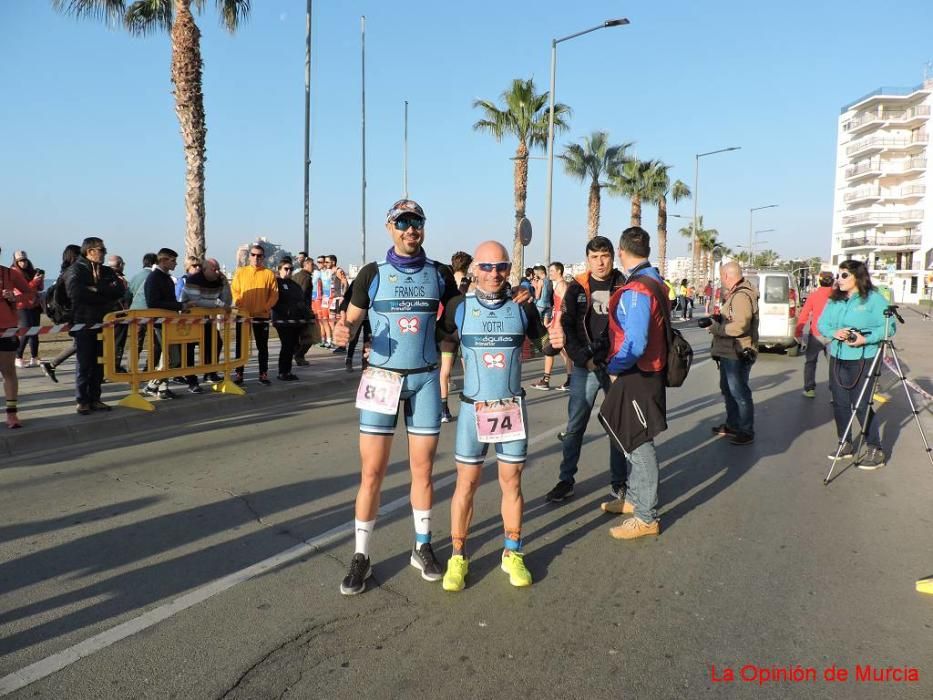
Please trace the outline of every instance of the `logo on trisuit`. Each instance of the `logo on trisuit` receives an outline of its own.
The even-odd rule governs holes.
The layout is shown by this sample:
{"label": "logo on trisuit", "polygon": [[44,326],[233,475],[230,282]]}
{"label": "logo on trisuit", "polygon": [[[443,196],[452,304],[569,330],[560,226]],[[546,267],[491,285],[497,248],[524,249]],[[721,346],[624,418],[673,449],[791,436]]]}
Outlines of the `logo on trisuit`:
{"label": "logo on trisuit", "polygon": [[419,320],[417,317],[409,318],[403,318],[405,317],[399,319],[398,324],[402,333],[417,333],[419,329]]}
{"label": "logo on trisuit", "polygon": [[484,353],[482,357],[484,363],[487,368],[504,368],[505,364],[505,357],[504,353],[496,353],[495,355],[491,353]]}

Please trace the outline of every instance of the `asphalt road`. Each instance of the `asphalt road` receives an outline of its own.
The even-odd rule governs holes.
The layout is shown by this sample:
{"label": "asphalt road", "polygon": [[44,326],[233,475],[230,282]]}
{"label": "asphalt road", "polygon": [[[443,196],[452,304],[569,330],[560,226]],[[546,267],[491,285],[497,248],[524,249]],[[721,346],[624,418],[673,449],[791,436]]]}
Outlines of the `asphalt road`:
{"label": "asphalt road", "polygon": [[[753,369],[757,438],[753,446],[734,448],[708,431],[723,415],[716,368],[701,349],[687,385],[668,393],[670,429],[660,438],[662,535],[656,539],[617,543],[607,533],[614,520],[598,510],[608,488],[607,443],[594,419],[583,452],[575,498],[560,506],[543,502],[556,480],[567,395],[530,391],[531,455],[524,477],[526,560],[536,579],[531,589],[513,589],[497,566],[502,534],[494,465],[487,463],[476,503],[467,590],[455,595],[423,580],[408,563],[412,535],[404,441],[397,438],[373,544],[374,584],[364,595],[344,599],[337,590],[353,551],[350,530],[358,467],[354,374],[299,403],[229,418],[209,415],[188,424],[62,451],[53,449],[5,462],[0,469],[0,680],[0,689],[16,687],[27,672],[41,677],[14,693],[22,697],[57,698],[627,697],[648,698],[736,697],[933,698],[933,598],[914,591],[915,579],[933,574],[933,472],[901,395],[880,412],[890,464],[875,473],[848,469],[826,488],[822,484],[836,439],[824,382],[815,401],[802,398],[802,359],[764,355]],[[454,425],[444,427],[435,473],[438,484],[433,529],[440,559],[447,559]],[[877,682],[856,677],[857,667],[917,669],[918,682]],[[763,682],[761,668],[773,675],[797,667],[814,669],[817,680]],[[833,666],[851,671],[846,681],[826,681],[823,671]],[[526,365],[526,385],[540,374],[540,359]],[[706,335],[691,328],[687,336],[702,349]]]}

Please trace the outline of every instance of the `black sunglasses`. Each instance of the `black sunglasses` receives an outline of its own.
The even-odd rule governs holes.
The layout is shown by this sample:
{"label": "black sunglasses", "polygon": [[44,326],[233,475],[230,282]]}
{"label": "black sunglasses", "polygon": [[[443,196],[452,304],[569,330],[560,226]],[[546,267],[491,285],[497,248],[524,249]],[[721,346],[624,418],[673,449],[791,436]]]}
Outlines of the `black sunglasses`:
{"label": "black sunglasses", "polygon": [[395,229],[399,231],[405,231],[411,228],[418,230],[423,229],[425,221],[423,218],[417,217],[401,217],[395,220],[394,225]]}

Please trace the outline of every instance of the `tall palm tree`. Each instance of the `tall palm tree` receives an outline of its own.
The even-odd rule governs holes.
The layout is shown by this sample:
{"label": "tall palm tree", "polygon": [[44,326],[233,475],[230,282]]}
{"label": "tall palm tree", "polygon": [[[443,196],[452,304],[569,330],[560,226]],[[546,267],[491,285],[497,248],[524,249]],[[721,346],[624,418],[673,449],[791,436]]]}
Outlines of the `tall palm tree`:
{"label": "tall palm tree", "polygon": [[629,197],[631,204],[631,226],[641,226],[641,214],[642,200],[648,200],[650,194],[651,174],[658,161],[641,161],[637,159],[627,159],[620,170],[610,180],[610,192],[620,195]]}
{"label": "tall palm tree", "polygon": [[[548,108],[549,92],[537,93],[533,80],[514,79],[509,88],[501,94],[502,108],[491,101],[476,99],[472,107],[481,110],[483,117],[473,124],[473,130],[492,134],[499,143],[505,136],[514,136],[518,141],[514,159],[514,180],[513,185],[515,216],[512,260],[513,266],[511,279],[513,284],[517,283],[523,271],[523,249],[519,235],[519,222],[525,217],[528,179],[528,158],[532,149],[544,149],[547,145],[549,112]],[[571,109],[566,105],[557,102],[554,106],[554,124],[555,132],[567,130]]]}
{"label": "tall palm tree", "polygon": [[632,144],[609,145],[609,134],[604,131],[594,131],[591,135],[582,139],[582,144],[568,144],[565,148],[564,153],[558,156],[564,163],[565,172],[581,182],[589,179],[588,212],[588,238],[592,239],[598,234],[601,204],[601,189],[608,186],[608,182],[600,181],[605,176],[610,177],[616,174],[625,161],[625,152]]}
{"label": "tall palm tree", "polygon": [[701,260],[704,255],[702,241],[707,240],[711,237],[715,240],[718,236],[718,231],[715,229],[705,229],[703,223],[703,219],[701,215],[697,221],[696,231],[694,231],[694,227],[692,222],[679,230],[680,235],[689,239],[690,242],[688,246],[692,253],[694,262],[693,269],[693,273],[694,281],[698,284],[704,283],[707,278],[705,273],[701,274]]}
{"label": "tall palm tree", "polygon": [[[185,189],[186,231],[185,239],[186,255],[203,258],[206,252],[205,227],[204,165],[206,160],[206,130],[202,85],[201,34],[192,14],[192,7],[199,12],[203,10],[206,0],[136,0],[127,4],[126,0],[52,0],[53,7],[60,12],[82,18],[88,17],[103,20],[108,24],[121,23],[135,37],[163,31],[170,33],[172,51],[171,80],[174,85],[175,107],[180,126],[186,162],[186,185]],[[214,0],[223,25],[231,34],[247,19],[250,11],[250,0]]]}
{"label": "tall palm tree", "polygon": [[714,229],[698,230],[698,236],[701,260],[702,279],[707,280],[712,277],[713,265],[713,254],[714,250],[718,244],[718,231]]}
{"label": "tall palm tree", "polygon": [[657,259],[660,272],[662,277],[666,277],[667,229],[667,203],[669,199],[676,203],[691,196],[691,191],[687,185],[680,180],[670,181],[669,172],[670,166],[658,161],[646,176],[647,183],[644,200],[656,204],[657,208],[658,221],[657,225],[658,241]]}

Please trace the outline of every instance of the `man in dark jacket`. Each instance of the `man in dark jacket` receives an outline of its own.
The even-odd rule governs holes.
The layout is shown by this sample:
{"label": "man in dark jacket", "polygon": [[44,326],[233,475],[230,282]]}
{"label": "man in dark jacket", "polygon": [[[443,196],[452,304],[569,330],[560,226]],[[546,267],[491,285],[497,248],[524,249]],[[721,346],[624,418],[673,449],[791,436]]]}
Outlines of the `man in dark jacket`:
{"label": "man in dark jacket", "polygon": [[90,326],[101,323],[105,315],[111,311],[116,301],[123,296],[125,289],[113,270],[103,265],[107,250],[102,239],[90,236],[82,242],[80,258],[66,271],[66,287],[72,307],[72,319],[74,324],[87,324],[82,328],[69,332],[75,341],[77,370],[75,379],[76,393],[76,411],[82,415],[87,415],[96,410],[110,411],[110,407],[101,401],[101,386],[103,379],[103,367],[97,360],[103,354],[102,343],[97,338],[99,330]]}
{"label": "man in dark jacket", "polygon": [[[187,309],[189,304],[177,301],[175,283],[170,274],[177,264],[177,253],[173,250],[163,247],[157,254],[157,263],[145,281],[144,288],[147,309],[162,309],[176,313]],[[161,399],[173,399],[176,395],[169,389],[167,380],[151,380],[143,391],[148,395],[157,396]],[[180,365],[180,356],[173,357],[173,348],[165,348],[162,342],[162,327],[158,323],[155,327],[155,334],[161,347],[163,348],[161,368],[166,368],[166,356],[170,357],[168,366],[173,367]],[[190,393],[202,393],[196,375],[188,375],[187,380]],[[193,346],[191,346],[192,352],[189,353],[189,360],[193,360]]]}
{"label": "man in dark jacket", "polygon": [[[611,348],[607,369],[613,384],[603,403],[599,418],[611,435],[612,442],[623,451],[631,466],[625,499],[602,504],[602,511],[634,516],[609,531],[615,539],[631,539],[660,534],[657,512],[659,468],[653,438],[667,428],[665,371],[667,360],[667,325],[670,319],[666,285],[648,260],[650,249],[650,235],[640,227],[631,227],[623,232],[619,245],[618,258],[627,276],[627,283],[614,293],[609,302],[609,329]],[[615,420],[606,421],[607,416]]]}
{"label": "man in dark jacket", "polygon": [[[609,346],[608,325],[608,303],[612,293],[624,284],[623,273],[613,268],[614,248],[610,240],[597,235],[586,244],[588,270],[569,284],[563,299],[563,309],[560,320],[564,335],[564,346],[573,362],[570,381],[567,430],[560,436],[563,442],[563,451],[558,484],[545,496],[549,502],[562,502],[573,495],[574,478],[577,471],[583,437],[599,390],[608,391],[611,382],[605,368]],[[626,478],[626,464],[624,455],[610,443],[610,493],[616,501],[624,497]]]}
{"label": "man in dark jacket", "polygon": [[[306,305],[310,312],[312,300],[312,286],[315,264],[313,259],[305,257],[301,262],[298,270],[292,274],[292,280],[299,285]],[[304,357],[313,344],[313,325],[310,318],[311,314],[309,312],[309,323],[298,325],[298,342],[294,354],[295,363],[299,366],[306,366],[310,363]]]}

